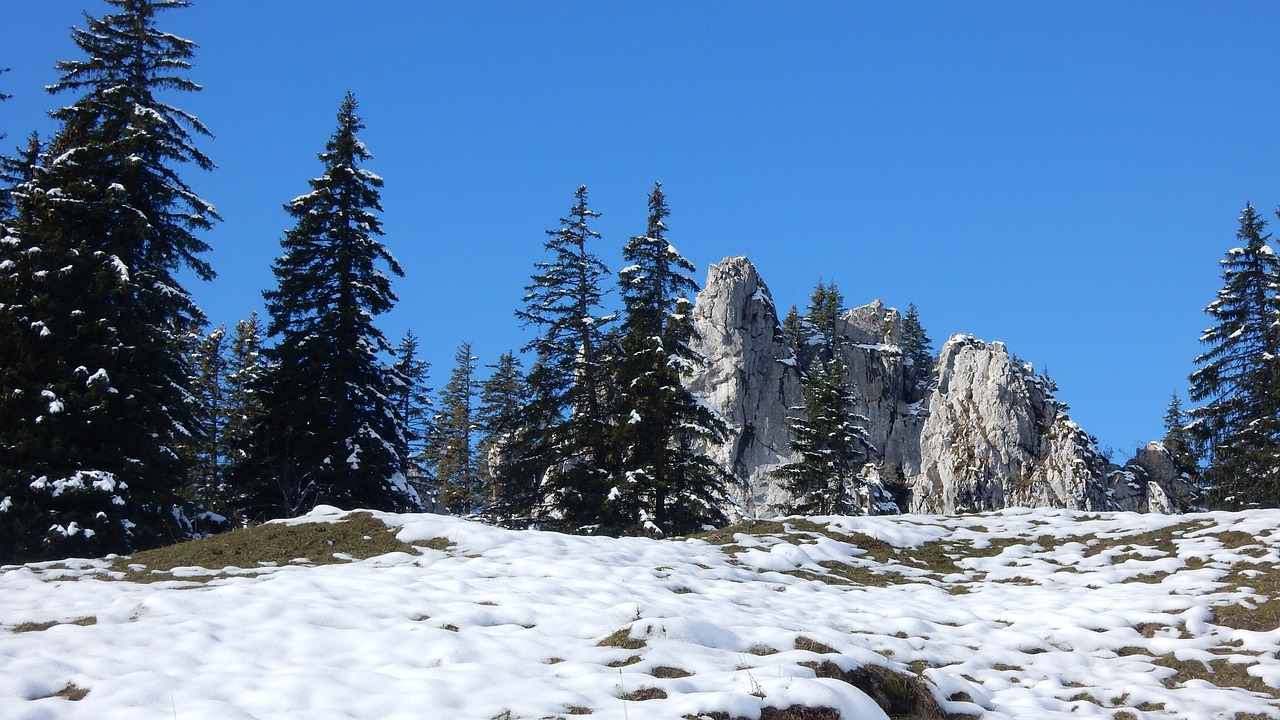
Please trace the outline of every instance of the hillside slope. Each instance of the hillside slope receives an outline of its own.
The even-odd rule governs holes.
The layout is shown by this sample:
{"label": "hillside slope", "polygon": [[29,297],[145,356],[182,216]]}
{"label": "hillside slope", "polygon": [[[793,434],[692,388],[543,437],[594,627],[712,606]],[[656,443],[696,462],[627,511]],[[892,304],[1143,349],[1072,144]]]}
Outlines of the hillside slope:
{"label": "hillside slope", "polygon": [[758,718],[982,717],[987,718],[1280,718],[1280,511],[1175,516],[1016,510],[960,517],[907,516],[758,522],[681,541],[576,537],[537,531],[509,531],[446,516],[348,513],[322,507],[304,518],[123,559],[69,561],[4,568],[0,573],[0,702],[4,718],[179,719],[370,718]]}

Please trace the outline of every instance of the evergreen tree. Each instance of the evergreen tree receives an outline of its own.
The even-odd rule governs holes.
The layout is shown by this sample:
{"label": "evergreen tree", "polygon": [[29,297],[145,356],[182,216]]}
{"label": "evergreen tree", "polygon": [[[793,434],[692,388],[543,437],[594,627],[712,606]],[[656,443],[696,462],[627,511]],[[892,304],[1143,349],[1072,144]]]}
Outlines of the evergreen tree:
{"label": "evergreen tree", "polygon": [[237,322],[230,343],[224,378],[222,420],[223,449],[226,465],[223,474],[224,485],[218,491],[216,499],[209,509],[224,516],[233,516],[237,509],[247,504],[244,492],[232,479],[254,472],[247,464],[254,430],[263,417],[264,411],[258,392],[264,381],[268,365],[263,353],[263,332],[257,313],[253,312],[248,319]]}
{"label": "evergreen tree", "polygon": [[394,351],[395,363],[392,368],[394,389],[393,398],[397,414],[403,426],[406,454],[402,461],[406,467],[417,463],[424,450],[432,420],[433,404],[427,382],[431,365],[418,357],[419,340],[412,332],[408,330]]}
{"label": "evergreen tree", "polygon": [[184,183],[175,168],[187,162],[207,170],[213,165],[193,144],[193,135],[209,134],[197,119],[159,99],[158,92],[199,90],[186,76],[194,44],[155,28],[157,13],[187,5],[177,0],[107,0],[119,13],[87,19],[87,29],[73,29],[73,39],[87,59],[58,63],[61,78],[49,90],[81,94],[74,103],[51,114],[61,124],[48,154],[23,168],[30,178],[9,195],[15,207],[3,244],[5,277],[0,286],[0,343],[6,356],[0,364],[0,469],[0,505],[7,507],[0,553],[10,559],[128,551],[175,539],[189,531],[177,511],[179,486],[186,473],[179,453],[186,437],[197,432],[182,339],[204,322],[200,311],[174,275],[184,266],[203,280],[214,275],[199,255],[209,248],[194,235],[217,219],[216,212]]}
{"label": "evergreen tree", "polygon": [[933,351],[932,344],[919,320],[915,304],[909,304],[907,312],[902,320],[901,329],[904,374],[906,382],[908,402],[916,402],[924,397],[931,378],[933,367]]}
{"label": "evergreen tree", "polygon": [[610,532],[642,532],[661,535],[686,533],[726,522],[721,509],[728,474],[698,447],[703,443],[721,439],[725,426],[712,410],[686,390],[681,378],[703,360],[690,346],[696,335],[689,296],[698,290],[691,276],[695,267],[668,242],[666,219],[670,215],[660,184],[656,184],[648,202],[650,212],[646,234],[630,239],[622,254],[628,265],[619,273],[624,309],[621,337],[622,357],[618,364],[618,406],[614,431],[620,460],[600,518],[601,529]]}
{"label": "evergreen tree", "polygon": [[808,309],[807,321],[822,338],[826,346],[828,356],[835,346],[837,335],[837,320],[845,312],[844,299],[834,282],[823,284],[820,280],[813,292]]}
{"label": "evergreen tree", "polygon": [[191,475],[185,495],[198,509],[216,511],[223,506],[226,492],[224,473],[228,463],[226,448],[226,395],[228,367],[226,326],[219,326],[207,334],[195,336],[190,344],[189,365],[191,369],[191,383],[200,431],[191,438],[188,450]]}
{"label": "evergreen tree", "polygon": [[1178,394],[1174,392],[1172,396],[1164,417],[1165,435],[1161,443],[1169,453],[1179,472],[1198,475],[1200,458],[1193,439],[1187,429],[1187,413],[1183,411]]}
{"label": "evergreen tree", "polygon": [[782,324],[782,335],[784,343],[794,352],[799,353],[802,334],[802,320],[795,305],[792,305],[787,314]]}
{"label": "evergreen tree", "polygon": [[475,446],[475,406],[479,383],[475,376],[477,358],[472,355],[471,343],[462,343],[455,354],[455,366],[447,383],[440,394],[440,409],[433,422],[433,431],[427,455],[434,471],[435,481],[440,489],[440,501],[452,512],[465,515],[487,503],[480,477]]}
{"label": "evergreen tree", "polygon": [[272,266],[279,288],[263,293],[271,319],[268,334],[277,341],[268,352],[270,363],[258,391],[264,412],[254,431],[249,455],[237,480],[248,504],[242,510],[252,519],[296,515],[319,503],[399,512],[417,507],[417,498],[404,481],[405,442],[394,407],[391,375],[378,357],[392,348],[372,319],[390,309],[396,300],[388,276],[379,270],[380,264],[399,277],[404,272],[381,242],[380,199],[381,178],[359,166],[371,156],[356,134],[363,128],[354,96],[348,93],[337,114],[337,129],[320,155],[325,174],[309,182],[313,190],[285,206],[297,223],[282,239],[283,254]]}
{"label": "evergreen tree", "polygon": [[773,474],[795,498],[786,508],[785,512],[799,514],[861,514],[864,510],[859,473],[869,460],[871,445],[863,425],[868,419],[854,414],[855,398],[845,381],[846,369],[838,358],[813,364],[805,380],[804,407],[792,408],[797,414],[789,418],[788,423],[792,436],[789,446],[798,459],[777,469]]}
{"label": "evergreen tree", "polygon": [[479,407],[476,414],[476,423],[483,434],[478,450],[482,478],[493,500],[493,511],[500,517],[507,520],[527,519],[534,511],[537,500],[538,476],[523,459],[529,455],[528,443],[532,433],[528,423],[529,388],[519,359],[513,352],[506,352],[491,367],[491,374],[481,387]]}
{"label": "evergreen tree", "polygon": [[1205,331],[1200,341],[1210,348],[1195,360],[1198,368],[1191,376],[1190,399],[1206,404],[1191,411],[1194,433],[1205,443],[1210,463],[1205,475],[1216,502],[1230,508],[1259,505],[1276,506],[1280,501],[1280,457],[1277,452],[1280,430],[1280,390],[1275,379],[1280,376],[1280,337],[1276,337],[1280,320],[1280,263],[1268,241],[1264,222],[1249,204],[1245,206],[1237,236],[1244,246],[1231,249],[1221,264],[1223,268],[1223,289],[1205,311],[1216,323]]}
{"label": "evergreen tree", "polygon": [[524,348],[536,355],[528,377],[531,399],[527,408],[530,433],[528,456],[520,460],[521,465],[533,468],[542,479],[550,507],[568,525],[575,528],[598,515],[598,507],[590,508],[604,493],[607,433],[605,404],[610,372],[604,351],[608,330],[615,317],[602,311],[603,285],[610,271],[587,247],[601,236],[588,226],[599,215],[588,208],[586,186],[578,188],[573,206],[559,229],[549,230],[545,247],[553,259],[538,264],[524,300],[526,306],[515,314],[525,324],[541,328],[541,335]]}

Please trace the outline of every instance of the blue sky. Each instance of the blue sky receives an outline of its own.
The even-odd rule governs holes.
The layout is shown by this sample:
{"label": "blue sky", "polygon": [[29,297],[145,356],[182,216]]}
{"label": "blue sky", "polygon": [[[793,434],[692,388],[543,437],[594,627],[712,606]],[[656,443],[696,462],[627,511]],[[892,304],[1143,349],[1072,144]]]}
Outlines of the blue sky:
{"label": "blue sky", "polygon": [[[469,339],[483,364],[531,337],[513,317],[548,230],[567,212],[578,184],[587,184],[604,238],[596,250],[616,271],[621,244],[644,229],[646,194],[659,179],[671,205],[670,238],[700,269],[731,254],[751,257],[782,307],[804,305],[818,277],[836,282],[851,306],[879,299],[899,308],[914,302],[936,347],[954,332],[1000,341],[1056,379],[1076,421],[1121,454],[1162,433],[1161,418],[1171,392],[1183,393],[1220,274],[1217,262],[1233,244],[1240,208],[1250,201],[1271,219],[1280,199],[1280,100],[1272,87],[1280,72],[1280,6],[1274,3],[1094,2],[1051,3],[465,2],[310,0],[198,0],[191,8],[162,14],[161,27],[201,45],[191,77],[206,90],[172,100],[200,117],[217,137],[199,144],[220,168],[184,176],[226,219],[207,235],[218,280],[188,286],[214,322],[231,324],[259,308],[282,232],[290,225],[281,205],[307,190],[345,91],[358,96],[373,171],[384,177],[385,241],[408,273],[395,286],[401,302],[381,323],[393,341],[409,327],[423,339],[436,387],[445,384],[456,344]],[[57,60],[78,57],[67,28],[108,10],[99,0],[4,0],[0,13],[0,84],[0,130],[9,149],[33,130],[51,130],[44,113],[72,99],[44,94]]]}

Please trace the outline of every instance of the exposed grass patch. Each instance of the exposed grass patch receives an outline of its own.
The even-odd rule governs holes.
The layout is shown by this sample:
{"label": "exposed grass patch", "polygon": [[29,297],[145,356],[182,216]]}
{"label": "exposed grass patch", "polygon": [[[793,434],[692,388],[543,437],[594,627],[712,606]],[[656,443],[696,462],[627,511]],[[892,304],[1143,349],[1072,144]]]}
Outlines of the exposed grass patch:
{"label": "exposed grass patch", "polygon": [[845,671],[830,660],[819,664],[805,663],[814,670],[817,677],[840,680],[856,687],[870,697],[890,717],[912,718],[918,720],[941,720],[948,717],[936,700],[928,686],[919,677],[896,672],[887,668],[869,665]]}
{"label": "exposed grass patch", "polygon": [[650,687],[645,687],[620,695],[619,699],[630,702],[638,702],[657,699],[664,699],[668,697],[667,693],[660,688]]}
{"label": "exposed grass patch", "polygon": [[88,616],[66,621],[26,622],[17,625],[11,628],[11,632],[15,633],[38,632],[44,631],[56,626],[63,625],[90,626],[97,624],[97,618],[94,616]]}
{"label": "exposed grass patch", "polygon": [[[762,709],[760,720],[841,720],[839,713],[832,708],[814,708],[802,706],[793,706],[786,708],[766,707]],[[714,712],[701,715],[685,715],[683,720],[746,720],[740,717],[732,717],[723,712]]]}
{"label": "exposed grass patch", "polygon": [[[270,523],[137,553],[113,560],[112,570],[124,573],[127,580],[141,582],[173,579],[172,570],[181,567],[198,567],[216,571],[226,568],[257,568],[267,565],[287,565],[302,557],[312,565],[333,564],[369,558],[391,552],[417,553],[414,547],[395,538],[396,531],[366,512],[354,512],[335,522],[308,522],[296,524]],[[421,546],[445,549],[453,545],[443,537],[416,543]],[[201,580],[208,576],[182,577],[182,580]]]}
{"label": "exposed grass patch", "polygon": [[838,654],[834,648],[805,636],[798,636],[794,642],[794,649],[804,651],[813,652],[819,654]]}
{"label": "exposed grass patch", "polygon": [[749,654],[757,656],[766,656],[775,654],[780,651],[775,648],[761,644],[755,644],[745,650]]}
{"label": "exposed grass patch", "polygon": [[588,715],[592,714],[592,710],[589,708],[581,706],[567,706],[564,711],[570,715]]}
{"label": "exposed grass patch", "polygon": [[614,668],[618,668],[630,666],[640,662],[643,659],[638,655],[634,655],[622,660],[618,660],[607,663],[607,667]]}
{"label": "exposed grass patch", "polygon": [[1204,663],[1199,661],[1180,661],[1170,653],[1154,658],[1153,664],[1174,669],[1177,673],[1163,681],[1167,687],[1173,688],[1195,679],[1203,680],[1219,687],[1237,687],[1280,700],[1280,690],[1270,687],[1259,678],[1248,673],[1247,669],[1257,663],[1237,663],[1224,659]]}
{"label": "exposed grass patch", "polygon": [[691,676],[691,673],[679,668],[668,666],[657,666],[650,673],[653,677],[661,679],[677,679]]}
{"label": "exposed grass patch", "polygon": [[646,642],[642,639],[634,639],[630,637],[630,632],[629,628],[621,628],[606,637],[597,643],[597,647],[614,647],[631,650],[639,649],[646,646]]}
{"label": "exposed grass patch", "polygon": [[78,687],[73,683],[69,682],[66,686],[58,691],[47,696],[49,698],[61,698],[70,701],[79,701],[84,699],[90,690]]}

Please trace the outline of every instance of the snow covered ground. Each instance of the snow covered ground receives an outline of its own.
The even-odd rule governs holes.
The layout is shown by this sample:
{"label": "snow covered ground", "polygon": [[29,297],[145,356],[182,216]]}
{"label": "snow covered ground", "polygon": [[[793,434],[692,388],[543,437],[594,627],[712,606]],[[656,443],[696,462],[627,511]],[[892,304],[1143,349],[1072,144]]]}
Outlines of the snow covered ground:
{"label": "snow covered ground", "polygon": [[[306,562],[214,573],[188,567],[149,583],[132,582],[106,559],[7,567],[0,574],[0,717],[13,720],[60,719],[476,718],[678,718],[715,712],[755,719],[764,707],[833,707],[846,719],[887,717],[867,694],[837,677],[815,677],[815,667],[848,671],[871,664],[922,678],[946,712],[992,718],[1280,718],[1280,570],[1280,511],[1173,516],[1013,510],[964,517],[827,518],[756,524],[747,532],[676,541],[574,537],[545,532],[504,530],[448,516],[374,514],[417,549],[339,564],[309,566]],[[335,522],[345,516],[330,507],[293,523]],[[450,544],[442,550],[425,547],[438,537]]]}

